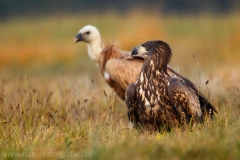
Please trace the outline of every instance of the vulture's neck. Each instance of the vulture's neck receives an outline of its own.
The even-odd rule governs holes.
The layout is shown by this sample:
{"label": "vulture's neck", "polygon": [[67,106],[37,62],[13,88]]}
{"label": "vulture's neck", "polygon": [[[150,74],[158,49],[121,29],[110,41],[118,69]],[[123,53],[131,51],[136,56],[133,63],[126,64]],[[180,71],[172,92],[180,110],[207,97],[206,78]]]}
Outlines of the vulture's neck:
{"label": "vulture's neck", "polygon": [[100,57],[102,50],[101,38],[100,37],[91,42],[87,44],[88,51],[89,57],[93,60],[97,62],[99,62]]}

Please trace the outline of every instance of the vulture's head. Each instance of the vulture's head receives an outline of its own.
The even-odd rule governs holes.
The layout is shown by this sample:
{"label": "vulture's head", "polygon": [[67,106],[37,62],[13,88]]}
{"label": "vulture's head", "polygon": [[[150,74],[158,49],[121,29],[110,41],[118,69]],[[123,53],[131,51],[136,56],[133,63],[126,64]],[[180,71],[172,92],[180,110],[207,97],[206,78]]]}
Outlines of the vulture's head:
{"label": "vulture's head", "polygon": [[97,28],[93,26],[89,25],[88,25],[80,29],[80,30],[74,39],[74,41],[75,43],[80,42],[82,41],[87,43],[88,50],[88,54],[91,59],[97,62],[99,61],[100,55],[102,51],[101,37],[99,32]]}
{"label": "vulture's head", "polygon": [[87,43],[91,43],[95,41],[100,39],[100,34],[97,28],[93,26],[89,25],[86,26],[81,29],[80,30],[74,39],[75,44],[76,43],[82,41],[86,42]]}
{"label": "vulture's head", "polygon": [[160,64],[166,66],[170,61],[172,54],[170,46],[166,43],[162,41],[158,40],[154,40],[156,41],[148,41],[140,45],[133,48],[131,53],[133,57],[138,57],[140,56],[146,60],[147,59],[155,59],[155,62],[160,62]]}

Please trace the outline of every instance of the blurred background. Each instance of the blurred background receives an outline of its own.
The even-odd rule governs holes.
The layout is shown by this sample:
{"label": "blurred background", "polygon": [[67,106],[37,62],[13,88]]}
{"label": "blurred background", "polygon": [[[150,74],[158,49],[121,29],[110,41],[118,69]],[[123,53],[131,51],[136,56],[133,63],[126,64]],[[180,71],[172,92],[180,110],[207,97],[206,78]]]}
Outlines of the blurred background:
{"label": "blurred background", "polygon": [[84,74],[92,78],[100,77],[98,69],[95,64],[88,58],[86,44],[82,43],[74,44],[73,40],[75,36],[82,27],[88,24],[96,26],[99,30],[103,39],[107,43],[117,41],[121,44],[120,49],[125,50],[131,50],[134,46],[151,39],[160,39],[169,43],[173,51],[173,57],[170,65],[176,70],[196,83],[204,82],[208,80],[219,85],[225,82],[219,81],[216,77],[231,79],[225,83],[235,83],[239,78],[238,73],[239,69],[240,47],[240,1],[236,0],[214,0],[210,1],[204,0],[200,1],[184,0],[180,1],[176,0],[163,1],[151,0],[146,1],[126,0],[115,2],[107,0],[103,1],[72,0],[68,1],[62,0],[20,0],[0,0],[0,77],[30,75],[38,75],[42,76],[62,73],[66,73],[80,76]]}

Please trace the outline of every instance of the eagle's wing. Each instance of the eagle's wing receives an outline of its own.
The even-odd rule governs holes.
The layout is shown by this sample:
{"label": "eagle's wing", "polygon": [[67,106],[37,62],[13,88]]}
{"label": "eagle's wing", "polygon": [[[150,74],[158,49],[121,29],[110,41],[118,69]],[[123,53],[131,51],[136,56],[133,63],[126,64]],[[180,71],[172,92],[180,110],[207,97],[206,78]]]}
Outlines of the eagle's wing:
{"label": "eagle's wing", "polygon": [[195,118],[192,120],[196,120],[198,122],[202,122],[202,113],[200,105],[198,96],[195,93],[193,89],[186,84],[184,80],[177,78],[176,79],[175,77],[170,80],[167,92],[169,97],[172,102],[172,103],[176,108],[179,113],[183,119],[187,120],[188,123],[191,117]]}
{"label": "eagle's wing", "polygon": [[184,80],[187,85],[192,88],[197,96],[198,96],[202,112],[203,112],[204,116],[208,116],[212,119],[214,116],[214,112],[217,113],[218,113],[218,112],[214,106],[210,103],[209,102],[205,96],[199,91],[195,85],[196,84],[194,84],[189,80],[176,72],[169,66],[168,65],[167,70],[169,75],[175,75],[175,76],[180,78]]}
{"label": "eagle's wing", "polygon": [[136,97],[136,92],[135,85],[136,84],[132,83],[127,87],[125,94],[125,100],[128,110],[129,125],[127,126],[130,128],[137,127],[137,117],[134,109],[135,105]]}

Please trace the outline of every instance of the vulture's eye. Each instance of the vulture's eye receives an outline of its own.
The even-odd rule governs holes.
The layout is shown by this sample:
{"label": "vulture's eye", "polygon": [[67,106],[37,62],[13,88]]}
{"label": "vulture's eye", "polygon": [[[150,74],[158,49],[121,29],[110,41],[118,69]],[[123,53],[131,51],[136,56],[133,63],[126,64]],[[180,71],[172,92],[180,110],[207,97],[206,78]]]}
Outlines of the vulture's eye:
{"label": "vulture's eye", "polygon": [[90,33],[90,31],[87,31],[86,34],[89,35]]}

